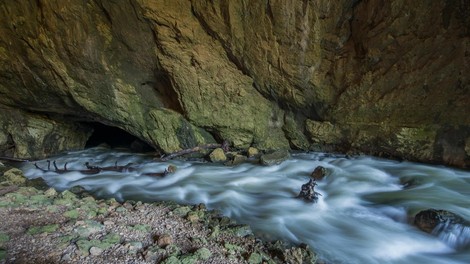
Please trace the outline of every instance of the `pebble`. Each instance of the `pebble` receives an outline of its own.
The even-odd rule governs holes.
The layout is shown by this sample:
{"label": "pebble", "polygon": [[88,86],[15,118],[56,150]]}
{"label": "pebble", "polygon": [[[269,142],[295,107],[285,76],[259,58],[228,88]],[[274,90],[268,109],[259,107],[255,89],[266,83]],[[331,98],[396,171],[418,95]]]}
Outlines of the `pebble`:
{"label": "pebble", "polygon": [[101,255],[103,251],[104,250],[98,247],[91,247],[89,251],[90,253],[90,255],[95,256]]}
{"label": "pebble", "polygon": [[69,262],[71,260],[71,256],[70,253],[67,253],[63,255],[62,254],[61,261],[65,262]]}
{"label": "pebble", "polygon": [[157,245],[161,247],[164,247],[173,243],[173,238],[169,235],[165,234],[165,235],[160,236],[157,241]]}
{"label": "pebble", "polygon": [[115,224],[113,221],[107,220],[102,223],[106,226],[111,226]]}

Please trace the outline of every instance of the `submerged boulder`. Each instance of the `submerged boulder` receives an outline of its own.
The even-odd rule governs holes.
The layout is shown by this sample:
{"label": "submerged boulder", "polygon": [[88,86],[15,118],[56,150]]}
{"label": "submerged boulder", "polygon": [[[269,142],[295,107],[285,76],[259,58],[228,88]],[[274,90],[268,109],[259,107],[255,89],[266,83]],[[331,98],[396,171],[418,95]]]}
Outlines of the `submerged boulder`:
{"label": "submerged boulder", "polygon": [[428,209],[419,212],[415,217],[414,221],[414,225],[418,227],[421,230],[428,233],[432,233],[440,225],[457,224],[464,225],[468,225],[469,223],[459,216],[451,212],[444,210]]}
{"label": "submerged boulder", "polygon": [[457,249],[468,249],[470,246],[470,222],[467,221],[462,217],[451,212],[444,210],[428,209],[418,213],[415,217],[414,224],[421,230],[436,236],[450,247]]}

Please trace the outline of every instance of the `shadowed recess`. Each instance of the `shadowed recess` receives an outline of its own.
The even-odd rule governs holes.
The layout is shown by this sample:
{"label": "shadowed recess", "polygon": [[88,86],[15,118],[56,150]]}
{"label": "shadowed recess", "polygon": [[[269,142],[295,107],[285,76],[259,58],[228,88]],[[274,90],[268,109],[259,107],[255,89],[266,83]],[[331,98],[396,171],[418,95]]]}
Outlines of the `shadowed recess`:
{"label": "shadowed recess", "polygon": [[85,124],[93,128],[93,133],[87,141],[85,147],[88,148],[97,146],[101,144],[106,144],[113,148],[128,148],[134,151],[142,152],[155,150],[152,147],[138,138],[119,128],[105,125],[101,123],[96,122],[86,123]]}

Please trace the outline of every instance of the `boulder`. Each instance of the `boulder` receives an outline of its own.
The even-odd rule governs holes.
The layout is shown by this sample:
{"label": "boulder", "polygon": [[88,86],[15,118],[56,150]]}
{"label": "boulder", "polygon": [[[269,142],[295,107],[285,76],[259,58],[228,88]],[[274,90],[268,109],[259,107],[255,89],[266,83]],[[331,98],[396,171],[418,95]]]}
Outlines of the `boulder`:
{"label": "boulder", "polygon": [[223,162],[227,160],[227,158],[223,149],[221,148],[216,148],[209,154],[209,158],[211,161],[212,162]]}
{"label": "boulder", "polygon": [[253,147],[249,147],[247,150],[247,156],[250,158],[258,155],[259,154],[259,150],[258,149]]}
{"label": "boulder", "polygon": [[325,177],[327,172],[326,168],[325,168],[321,166],[317,166],[311,174],[310,177],[316,181],[322,180]]}
{"label": "boulder", "polygon": [[463,219],[463,218],[451,212],[444,210],[429,209],[418,212],[414,219],[414,225],[418,227],[421,230],[428,233],[432,233],[439,225],[453,225],[457,224],[468,225],[470,224]]}
{"label": "boulder", "polygon": [[25,184],[27,180],[27,178],[26,178],[21,170],[14,168],[12,168],[11,170],[5,171],[3,175],[6,181],[9,185],[16,185],[20,186]]}
{"label": "boulder", "polygon": [[279,164],[288,159],[290,156],[289,152],[286,150],[278,150],[273,152],[261,155],[260,159],[260,163],[263,165],[267,165],[267,166]]}

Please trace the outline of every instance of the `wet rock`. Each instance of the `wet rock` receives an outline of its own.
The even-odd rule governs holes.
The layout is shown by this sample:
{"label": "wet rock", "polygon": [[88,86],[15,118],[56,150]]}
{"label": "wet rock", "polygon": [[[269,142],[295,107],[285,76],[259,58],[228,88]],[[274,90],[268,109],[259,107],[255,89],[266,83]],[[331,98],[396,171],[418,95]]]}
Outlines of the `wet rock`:
{"label": "wet rock", "polygon": [[310,264],[316,263],[316,257],[311,251],[298,247],[297,248],[293,248],[285,250],[284,253],[284,258],[286,262],[286,263],[290,263],[295,264],[293,263],[304,264],[312,263]]}
{"label": "wet rock", "polygon": [[186,218],[191,222],[198,222],[198,221],[203,219],[204,217],[204,211],[197,210],[188,212]]}
{"label": "wet rock", "polygon": [[424,182],[421,178],[413,176],[409,176],[411,177],[401,177],[400,180],[400,184],[406,189],[412,188],[420,185]]}
{"label": "wet rock", "polygon": [[188,215],[186,214],[191,211],[191,208],[187,206],[180,206],[182,207],[178,207],[172,211],[175,215],[182,216]]}
{"label": "wet rock", "polygon": [[232,236],[243,237],[249,236],[253,235],[253,232],[250,226],[242,224],[235,224],[237,223],[232,221],[229,223],[224,223],[224,218],[222,218],[218,226],[214,226],[212,229],[211,237],[216,236],[220,234],[219,232],[221,231],[225,234],[228,234]]}
{"label": "wet rock", "polygon": [[72,187],[68,190],[72,193],[76,195],[80,196],[87,192],[87,190],[83,187],[79,185],[77,185]]}
{"label": "wet rock", "polygon": [[237,154],[235,155],[234,155],[231,161],[227,163],[226,164],[226,165],[233,166],[238,165],[244,163],[247,159],[247,157],[243,155]]}
{"label": "wet rock", "polygon": [[308,246],[304,245],[300,247],[287,247],[286,244],[280,241],[276,241],[267,245],[270,252],[276,262],[298,264],[316,263],[316,255],[310,250]]}
{"label": "wet rock", "polygon": [[302,184],[301,190],[298,196],[296,197],[303,199],[304,201],[316,203],[318,200],[318,195],[322,195],[314,190],[314,187],[317,185],[314,179],[310,179],[309,182],[303,185]]}
{"label": "wet rock", "polygon": [[419,212],[415,217],[414,221],[414,225],[418,227],[421,230],[428,233],[432,233],[434,229],[440,225],[446,224],[446,225],[450,224],[454,224],[469,225],[463,218],[451,212],[444,210],[428,209]]}
{"label": "wet rock", "polygon": [[326,175],[327,171],[326,168],[322,167],[323,166],[319,166],[314,169],[315,170],[311,173],[310,177],[314,179],[316,181],[322,180]]}
{"label": "wet rock", "polygon": [[24,186],[33,187],[39,190],[43,190],[44,191],[48,189],[49,187],[43,178],[39,177],[38,178],[30,179],[27,180]]}
{"label": "wet rock", "polygon": [[261,155],[260,159],[260,163],[264,165],[272,165],[279,164],[286,160],[290,157],[288,150],[282,150],[278,150],[271,153]]}

